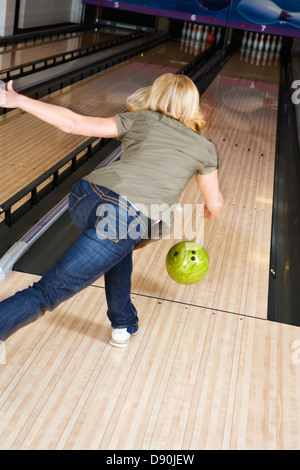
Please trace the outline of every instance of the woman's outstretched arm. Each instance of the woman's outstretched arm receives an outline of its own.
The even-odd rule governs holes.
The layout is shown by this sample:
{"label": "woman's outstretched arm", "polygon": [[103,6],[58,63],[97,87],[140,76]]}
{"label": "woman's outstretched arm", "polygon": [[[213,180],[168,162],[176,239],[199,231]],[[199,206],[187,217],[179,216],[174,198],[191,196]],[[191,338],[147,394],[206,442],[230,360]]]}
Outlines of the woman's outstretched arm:
{"label": "woman's outstretched arm", "polygon": [[7,83],[7,91],[0,89],[0,106],[6,108],[18,108],[67,133],[93,137],[99,137],[114,138],[118,136],[117,126],[115,117],[101,118],[81,115],[63,107],[42,102],[25,96],[18,93],[13,90],[13,81]]}

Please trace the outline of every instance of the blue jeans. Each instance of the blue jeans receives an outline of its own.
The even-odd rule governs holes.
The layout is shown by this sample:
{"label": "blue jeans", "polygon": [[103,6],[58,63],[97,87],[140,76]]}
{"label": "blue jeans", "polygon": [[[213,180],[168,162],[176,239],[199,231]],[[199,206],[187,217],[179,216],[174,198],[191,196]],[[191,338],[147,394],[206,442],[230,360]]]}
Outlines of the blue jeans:
{"label": "blue jeans", "polygon": [[69,199],[70,214],[74,223],[81,232],[79,237],[68,252],[56,265],[54,269],[44,274],[40,280],[31,286],[0,302],[0,340],[4,341],[9,336],[18,329],[35,320],[48,310],[53,310],[61,303],[92,283],[101,276],[105,275],[105,288],[108,310],[107,314],[113,328],[133,328],[138,326],[138,319],[136,310],[131,301],[130,295],[131,291],[132,251],[141,238],[148,230],[148,218],[135,209],[126,199],[105,188],[88,182],[81,179],[72,189]]}

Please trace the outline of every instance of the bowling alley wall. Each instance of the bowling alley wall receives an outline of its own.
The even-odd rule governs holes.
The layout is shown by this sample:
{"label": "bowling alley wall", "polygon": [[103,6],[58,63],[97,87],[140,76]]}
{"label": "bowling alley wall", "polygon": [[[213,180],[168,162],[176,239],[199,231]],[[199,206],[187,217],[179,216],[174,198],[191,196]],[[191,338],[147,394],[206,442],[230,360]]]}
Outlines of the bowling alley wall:
{"label": "bowling alley wall", "polygon": [[21,0],[20,4],[19,19],[19,29],[26,29],[48,25],[52,25],[61,23],[76,22],[81,19],[76,15],[77,7],[81,4],[80,0],[49,0],[45,1],[37,0]]}
{"label": "bowling alley wall", "polygon": [[83,6],[82,0],[0,0],[0,37],[14,34],[15,25],[19,29],[29,29],[44,26],[68,23],[80,23]]}
{"label": "bowling alley wall", "polygon": [[128,0],[121,2],[114,0],[83,0],[84,5],[93,5],[96,7],[107,7],[122,12],[130,11],[135,12],[204,24],[212,26],[226,26],[226,27],[259,33],[295,37],[300,37],[300,0],[162,0]]}
{"label": "bowling alley wall", "polygon": [[211,27],[218,26],[241,30],[300,38],[300,0],[129,0],[121,1],[109,0],[0,0],[0,36],[7,36],[15,33],[16,23],[19,30],[51,25],[81,22],[86,8],[91,8],[95,10],[94,18],[96,19],[96,11],[110,9],[112,14],[124,15],[130,13],[139,13],[145,16],[149,15],[190,22],[206,24]]}

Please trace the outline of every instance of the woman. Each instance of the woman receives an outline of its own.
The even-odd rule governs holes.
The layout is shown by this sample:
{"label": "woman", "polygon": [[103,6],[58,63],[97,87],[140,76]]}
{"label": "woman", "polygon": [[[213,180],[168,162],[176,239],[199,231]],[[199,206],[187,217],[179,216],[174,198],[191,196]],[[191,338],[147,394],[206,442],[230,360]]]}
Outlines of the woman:
{"label": "woman", "polygon": [[61,107],[34,100],[14,92],[12,82],[8,82],[7,91],[0,90],[0,107],[18,108],[66,132],[80,135],[120,139],[122,143],[122,156],[120,160],[94,172],[78,182],[72,189],[69,200],[70,212],[73,221],[82,233],[69,251],[57,264],[53,270],[45,274],[38,282],[0,303],[0,340],[4,340],[19,328],[35,320],[47,310],[51,310],[104,274],[109,319],[112,327],[110,344],[117,347],[127,347],[130,337],[138,331],[138,316],[130,297],[131,289],[132,251],[142,239],[147,237],[148,227],[158,220],[163,221],[169,220],[172,209],[189,180],[195,174],[205,202],[205,218],[220,217],[224,205],[218,182],[218,158],[213,144],[204,137],[202,130],[205,124],[200,108],[198,90],[190,79],[183,75],[165,74],[155,80],[152,86],[140,89],[127,99],[127,112],[108,118],[83,116]]}

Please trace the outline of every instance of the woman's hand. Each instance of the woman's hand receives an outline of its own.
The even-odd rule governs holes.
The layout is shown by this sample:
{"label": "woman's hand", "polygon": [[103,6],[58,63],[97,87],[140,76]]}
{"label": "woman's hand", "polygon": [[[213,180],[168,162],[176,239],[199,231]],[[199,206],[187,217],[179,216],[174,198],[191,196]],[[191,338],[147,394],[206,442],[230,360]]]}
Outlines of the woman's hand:
{"label": "woman's hand", "polygon": [[7,108],[14,108],[18,107],[18,99],[19,95],[13,89],[13,81],[9,81],[7,84],[7,90],[0,89],[0,107]]}

